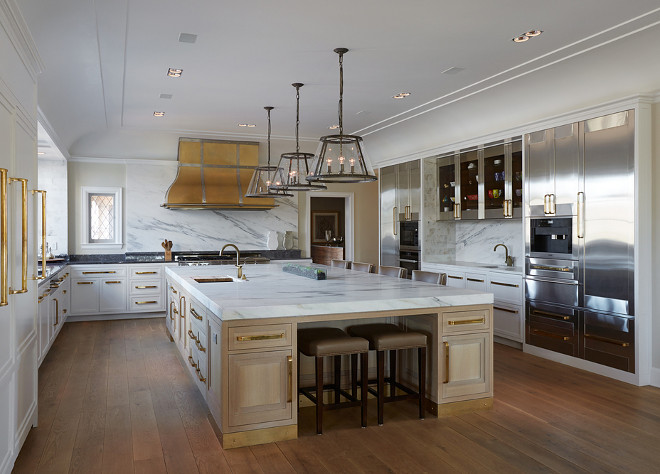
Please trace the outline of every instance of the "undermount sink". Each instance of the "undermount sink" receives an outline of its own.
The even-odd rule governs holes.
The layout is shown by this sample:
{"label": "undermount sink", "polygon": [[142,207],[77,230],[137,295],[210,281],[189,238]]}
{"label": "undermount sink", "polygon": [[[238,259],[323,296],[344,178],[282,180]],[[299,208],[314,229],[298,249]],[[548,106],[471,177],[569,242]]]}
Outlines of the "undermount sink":
{"label": "undermount sink", "polygon": [[208,283],[229,282],[238,282],[243,281],[239,279],[227,276],[222,276],[224,277],[193,277],[193,281],[194,280],[198,283]]}

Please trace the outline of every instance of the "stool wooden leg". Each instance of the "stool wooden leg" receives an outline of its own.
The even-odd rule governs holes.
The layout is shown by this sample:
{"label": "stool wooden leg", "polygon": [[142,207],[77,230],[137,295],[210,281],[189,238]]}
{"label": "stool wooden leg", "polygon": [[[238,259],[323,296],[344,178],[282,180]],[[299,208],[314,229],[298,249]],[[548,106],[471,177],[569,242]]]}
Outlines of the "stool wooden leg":
{"label": "stool wooden leg", "polygon": [[323,405],[323,357],[316,357],[316,424],[317,434],[322,434]]}
{"label": "stool wooden leg", "polygon": [[377,351],[377,369],[378,373],[377,377],[378,409],[378,424],[381,425],[383,424],[384,396],[384,351]]}
{"label": "stool wooden leg", "polygon": [[366,428],[367,424],[367,410],[368,388],[368,352],[360,353],[361,369],[361,426]]}
{"label": "stool wooden leg", "polygon": [[397,359],[397,350],[389,350],[390,358],[390,369],[389,373],[390,379],[390,396],[396,396],[396,384],[395,386],[396,381]]}
{"label": "stool wooden leg", "polygon": [[335,403],[340,403],[340,394],[341,372],[341,356],[337,355],[339,356],[334,356],[334,383],[335,399]]}
{"label": "stool wooden leg", "polygon": [[419,418],[424,420],[425,404],[426,373],[426,347],[418,348],[418,358],[419,386],[418,390],[419,396]]}
{"label": "stool wooden leg", "polygon": [[358,354],[351,354],[351,384],[352,394],[353,398],[357,400],[357,383],[358,361]]}

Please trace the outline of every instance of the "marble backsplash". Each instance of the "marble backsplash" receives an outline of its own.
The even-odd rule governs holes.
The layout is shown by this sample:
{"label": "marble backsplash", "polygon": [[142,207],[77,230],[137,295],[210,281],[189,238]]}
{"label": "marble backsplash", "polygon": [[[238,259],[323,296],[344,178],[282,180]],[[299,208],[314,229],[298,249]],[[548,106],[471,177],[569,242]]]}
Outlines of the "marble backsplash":
{"label": "marble backsplash", "polygon": [[[53,255],[68,254],[68,227],[67,160],[38,159],[38,189],[46,190],[46,214],[47,244]],[[41,237],[39,237],[39,249],[37,253],[41,254]],[[41,223],[39,218],[39,233]],[[39,199],[39,208],[41,202]]]}
{"label": "marble backsplash", "polygon": [[[162,252],[161,242],[166,239],[171,240],[174,244],[172,250],[176,252],[189,250],[210,251],[219,250],[225,243],[235,243],[241,248],[258,250],[267,248],[267,235],[269,231],[277,231],[281,242],[284,232],[291,230],[297,238],[298,215],[298,197],[277,199],[278,207],[268,211],[214,210],[171,210],[161,207],[167,190],[176,175],[176,162],[171,165],[130,164],[126,164],[126,252]],[[298,247],[296,238],[294,242],[294,248]]]}

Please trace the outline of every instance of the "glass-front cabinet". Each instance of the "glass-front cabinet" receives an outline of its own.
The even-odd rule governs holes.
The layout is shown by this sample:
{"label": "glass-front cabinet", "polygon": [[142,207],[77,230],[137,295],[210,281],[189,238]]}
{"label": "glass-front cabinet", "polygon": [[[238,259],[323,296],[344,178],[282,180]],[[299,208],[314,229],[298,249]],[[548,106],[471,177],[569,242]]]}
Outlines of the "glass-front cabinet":
{"label": "glass-front cabinet", "polygon": [[522,214],[522,145],[520,137],[508,140],[504,140],[454,152],[439,156],[437,160],[439,192],[439,220],[465,220],[491,218],[520,218]]}

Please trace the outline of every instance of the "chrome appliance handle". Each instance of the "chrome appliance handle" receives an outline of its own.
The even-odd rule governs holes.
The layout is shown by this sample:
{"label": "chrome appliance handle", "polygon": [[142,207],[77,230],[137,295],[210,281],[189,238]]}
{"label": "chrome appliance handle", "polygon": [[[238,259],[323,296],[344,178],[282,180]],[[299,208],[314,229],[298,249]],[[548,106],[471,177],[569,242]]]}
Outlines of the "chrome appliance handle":
{"label": "chrome appliance handle", "polygon": [[577,238],[584,238],[584,192],[578,192],[577,195]]}
{"label": "chrome appliance handle", "polygon": [[393,207],[393,233],[396,237],[397,233],[397,207]]}

